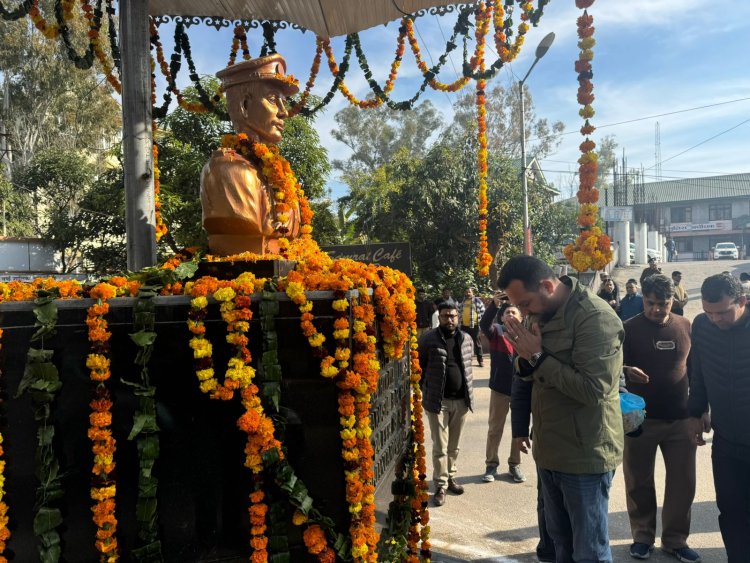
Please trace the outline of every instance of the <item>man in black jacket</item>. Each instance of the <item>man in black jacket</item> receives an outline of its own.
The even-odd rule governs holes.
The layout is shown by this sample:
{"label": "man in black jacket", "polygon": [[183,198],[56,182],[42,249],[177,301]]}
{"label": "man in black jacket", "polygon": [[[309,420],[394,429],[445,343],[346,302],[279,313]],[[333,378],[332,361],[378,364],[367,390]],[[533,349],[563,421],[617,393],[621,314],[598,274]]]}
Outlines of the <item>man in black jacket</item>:
{"label": "man in black jacket", "polygon": [[703,313],[694,320],[692,332],[692,346],[689,363],[690,390],[688,404],[692,434],[698,445],[704,445],[703,434],[713,428],[712,464],[719,516],[719,524],[729,563],[748,563],[750,550],[750,430],[750,314],[750,310],[740,282],[730,274],[724,273],[707,277],[701,288]]}
{"label": "man in black jacket", "polygon": [[455,481],[460,437],[468,410],[473,408],[472,339],[459,329],[459,316],[455,303],[443,302],[438,306],[440,326],[425,333],[419,341],[419,359],[422,370],[423,404],[430,428],[433,445],[433,479],[435,484],[434,505],[441,506],[445,503],[446,490],[458,495],[464,492],[464,487]]}

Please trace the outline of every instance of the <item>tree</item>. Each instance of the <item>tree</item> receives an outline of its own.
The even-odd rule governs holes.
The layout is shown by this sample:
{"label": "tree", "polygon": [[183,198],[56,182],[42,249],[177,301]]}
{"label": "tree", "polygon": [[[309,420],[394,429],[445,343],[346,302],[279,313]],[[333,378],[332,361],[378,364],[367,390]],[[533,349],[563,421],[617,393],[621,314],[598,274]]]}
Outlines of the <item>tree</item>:
{"label": "tree", "polygon": [[[508,90],[501,85],[495,85],[486,95],[488,149],[493,153],[502,155],[506,158],[517,159],[521,157],[520,139],[521,135],[520,100],[517,85]],[[534,109],[533,100],[528,87],[524,84],[524,122],[527,144],[526,149],[528,160],[532,158],[542,159],[556,149],[560,142],[560,135],[564,129],[564,124],[559,121],[550,124],[547,119],[537,117]],[[476,114],[476,99],[474,93],[464,93],[454,105],[454,117],[452,126],[447,129],[445,133],[454,142],[460,142],[468,136],[476,136],[477,119]]]}
{"label": "tree", "polygon": [[[355,232],[365,233],[372,241],[399,240],[411,243],[414,278],[418,283],[434,287],[449,287],[457,291],[472,283],[489,291],[488,280],[476,278],[475,258],[478,248],[478,194],[476,122],[476,110],[472,96],[465,96],[457,105],[453,123],[439,134],[435,143],[430,145],[425,134],[420,138],[421,144],[417,150],[404,144],[394,153],[389,152],[398,138],[407,137],[399,122],[389,122],[389,114],[382,112],[368,119],[366,127],[337,117],[337,121],[347,126],[338,136],[345,134],[355,151],[349,161],[337,164],[350,191],[339,201],[352,216]],[[489,215],[488,235],[490,252],[499,263],[523,250],[522,220],[523,200],[520,164],[515,153],[520,147],[510,136],[520,139],[519,103],[516,98],[501,88],[494,88],[489,96],[489,137],[490,143],[488,183]],[[550,261],[575,224],[575,210],[550,205],[553,193],[530,186],[530,220],[537,254]],[[539,156],[555,148],[562,123],[550,125],[534,116],[530,97],[527,101],[526,124],[540,137],[534,149]],[[497,270],[493,264],[489,278],[494,280]]]}
{"label": "tree", "polygon": [[82,212],[80,204],[94,180],[94,167],[83,154],[74,151],[57,149],[48,149],[43,151],[38,151],[27,165],[19,171],[17,183],[21,189],[31,194],[33,210],[34,235],[48,241],[59,254],[63,273],[70,272],[82,265],[82,248],[85,242],[85,235],[79,228]]}
{"label": "tree", "polygon": [[334,160],[333,167],[343,173],[344,181],[349,184],[363,173],[370,173],[389,162],[399,150],[404,149],[416,156],[423,155],[429,146],[428,139],[443,126],[442,120],[432,104],[427,100],[411,111],[400,112],[392,110],[384,106],[365,111],[350,106],[340,111],[333,117],[338,127],[332,131],[333,137],[350,148],[352,153],[346,161]]}
{"label": "tree", "polygon": [[125,215],[125,198],[123,172],[121,165],[109,169],[97,178],[90,189],[84,194],[80,204],[81,211],[78,221],[78,227],[85,242],[81,247],[87,270],[100,274],[125,271],[127,267],[127,250]]}
{"label": "tree", "polygon": [[[27,18],[12,22],[0,20],[0,68],[7,86],[2,95],[9,95],[9,113],[1,117],[6,124],[14,157],[13,168],[26,166],[39,149],[62,148],[100,153],[111,140],[116,138],[121,126],[120,104],[114,99],[105,79],[93,69],[80,70],[68,59],[59,40],[47,40]],[[88,42],[84,25],[80,17],[69,22],[80,53]],[[45,16],[54,20],[51,2],[46,5]]]}
{"label": "tree", "polygon": [[2,202],[2,232],[3,236],[15,237],[26,237],[33,236],[33,217],[34,215],[30,195],[13,184],[6,174],[4,165],[0,164],[0,199]]}

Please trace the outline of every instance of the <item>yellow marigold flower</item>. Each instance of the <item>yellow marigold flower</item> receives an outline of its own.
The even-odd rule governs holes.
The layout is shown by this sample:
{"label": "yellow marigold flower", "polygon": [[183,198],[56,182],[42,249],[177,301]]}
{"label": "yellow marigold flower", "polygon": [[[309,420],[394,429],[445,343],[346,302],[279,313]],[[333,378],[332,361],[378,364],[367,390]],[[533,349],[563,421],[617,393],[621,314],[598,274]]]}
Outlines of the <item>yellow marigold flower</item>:
{"label": "yellow marigold flower", "polygon": [[322,333],[317,333],[312,336],[308,338],[309,343],[312,347],[316,348],[322,346],[322,345],[325,341],[325,337]]}
{"label": "yellow marigold flower", "polygon": [[345,461],[357,461],[359,458],[359,452],[357,448],[352,448],[354,449],[342,451],[342,456]]}
{"label": "yellow marigold flower", "polygon": [[191,307],[198,309],[206,308],[208,304],[207,298],[203,296],[199,296],[191,300],[190,305],[191,303]]}
{"label": "yellow marigold flower", "polygon": [[298,510],[295,510],[292,521],[293,521],[293,524],[298,526],[308,521],[308,516]]}
{"label": "yellow marigold flower", "polygon": [[228,360],[228,365],[230,369],[236,369],[240,368],[244,366],[244,362],[239,358],[235,357],[233,357]]}
{"label": "yellow marigold flower", "polygon": [[193,349],[193,355],[195,359],[206,357],[210,357],[212,354],[212,347],[211,343],[207,340],[203,338],[191,338],[189,342],[190,349]]}
{"label": "yellow marigold flower", "polygon": [[330,378],[334,377],[338,374],[339,370],[339,368],[332,366],[326,366],[328,367],[323,367],[321,370],[321,374],[323,377]]}
{"label": "yellow marigold flower", "polygon": [[347,299],[337,299],[332,302],[332,306],[334,310],[339,311],[345,311],[349,308],[349,303]]}
{"label": "yellow marigold flower", "polygon": [[205,369],[196,371],[196,376],[198,377],[199,381],[204,381],[209,379],[213,377],[215,373],[213,368],[209,368]]}
{"label": "yellow marigold flower", "polygon": [[304,304],[299,306],[299,310],[303,313],[307,313],[311,311],[313,307],[313,301],[309,301]]}
{"label": "yellow marigold flower", "polygon": [[297,282],[289,282],[286,288],[286,292],[290,299],[296,303],[301,304],[305,302],[306,298],[305,294],[305,290],[301,283]]}
{"label": "yellow marigold flower", "polygon": [[208,393],[213,391],[217,388],[218,382],[214,379],[208,379],[200,382],[200,390],[204,393]]}
{"label": "yellow marigold flower", "polygon": [[356,418],[352,415],[353,416],[344,417],[340,417],[340,422],[341,426],[347,428],[351,428],[355,425],[356,421]]}
{"label": "yellow marigold flower", "polygon": [[236,295],[235,291],[230,287],[225,287],[217,290],[213,295],[216,300],[222,302],[226,302],[232,300]]}
{"label": "yellow marigold flower", "polygon": [[86,363],[86,367],[92,370],[105,370],[109,368],[110,364],[110,360],[106,356],[98,354],[89,354]]}
{"label": "yellow marigold flower", "polygon": [[349,329],[347,328],[348,329],[336,330],[333,333],[333,335],[334,339],[338,340],[342,340],[348,338],[350,333]]}
{"label": "yellow marigold flower", "polygon": [[360,557],[360,558],[366,555],[368,551],[368,546],[365,544],[358,545],[353,545],[351,553],[353,558]]}
{"label": "yellow marigold flower", "polygon": [[361,439],[370,437],[372,433],[372,429],[369,427],[365,427],[367,428],[357,430],[356,433],[357,438]]}
{"label": "yellow marigold flower", "polygon": [[110,498],[114,498],[116,493],[116,486],[112,485],[113,486],[92,488],[90,493],[91,499],[98,501],[102,501]]}

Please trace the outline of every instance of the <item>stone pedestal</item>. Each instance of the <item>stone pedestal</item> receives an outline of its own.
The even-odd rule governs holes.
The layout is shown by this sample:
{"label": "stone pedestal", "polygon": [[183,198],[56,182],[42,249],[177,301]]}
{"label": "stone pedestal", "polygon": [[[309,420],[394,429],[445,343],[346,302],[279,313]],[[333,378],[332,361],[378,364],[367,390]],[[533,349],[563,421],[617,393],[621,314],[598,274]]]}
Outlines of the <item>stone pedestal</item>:
{"label": "stone pedestal", "polygon": [[[157,340],[149,369],[156,391],[161,453],[154,470],[158,480],[158,515],[164,558],[171,562],[246,561],[249,554],[248,494],[250,490],[250,471],[243,466],[245,437],[235,424],[243,409],[239,402],[212,401],[198,390],[186,321],[190,300],[184,296],[157,299]],[[349,511],[346,503],[336,386],[320,376],[318,363],[300,329],[298,308],[279,293],[280,311],[276,319],[282,375],[281,404],[287,419],[284,440],[287,457],[322,513],[333,519],[339,532],[348,533]],[[64,476],[63,526],[63,559],[69,563],[97,561],[89,495],[92,454],[87,434],[92,384],[85,363],[89,348],[84,320],[91,300],[59,301],[58,335],[45,341],[45,349],[52,349],[63,385],[55,405],[55,446]],[[18,562],[38,560],[33,526],[35,489],[34,462],[37,429],[28,395],[13,399],[23,372],[34,321],[31,302],[1,304],[4,365],[1,385],[7,400],[3,405],[7,423],[2,428],[7,461],[5,484],[13,534],[8,545]],[[136,543],[137,454],[135,444],[127,440],[138,401],[122,378],[136,379],[140,368],[133,363],[137,348],[131,341],[133,299],[113,299],[108,319],[113,335],[111,341],[113,408],[113,431],[117,441],[116,458],[118,538],[125,562]],[[408,359],[384,365],[380,388],[372,402],[372,440],[375,451],[375,472],[380,494],[389,496],[394,464],[408,444],[410,413]],[[214,303],[206,320],[207,335],[214,346],[214,366],[222,374],[231,352],[225,342],[226,328]],[[330,338],[333,324],[332,292],[309,293],[315,304],[316,326]],[[255,363],[261,358],[262,335],[256,300],[249,338]],[[301,540],[302,528],[288,525],[292,562],[309,560]]]}

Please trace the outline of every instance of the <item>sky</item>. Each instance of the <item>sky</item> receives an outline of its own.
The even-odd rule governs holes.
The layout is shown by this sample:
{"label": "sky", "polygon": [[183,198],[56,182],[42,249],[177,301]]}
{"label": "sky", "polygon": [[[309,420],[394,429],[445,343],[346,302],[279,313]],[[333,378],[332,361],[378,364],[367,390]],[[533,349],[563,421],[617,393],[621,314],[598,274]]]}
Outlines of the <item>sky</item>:
{"label": "sky", "polygon": [[[597,0],[589,10],[596,28],[593,66],[596,115],[591,122],[598,127],[592,138],[595,142],[607,135],[614,135],[620,156],[624,150],[629,167],[644,168],[646,181],[657,181],[655,130],[658,122],[660,136],[661,178],[665,180],[750,172],[750,1],[726,0],[718,4],[697,0]],[[573,183],[581,139],[576,92],[578,86],[573,65],[578,55],[575,19],[582,13],[572,0],[550,0],[538,27],[529,29],[522,52],[514,62],[505,66],[491,82],[509,86],[524,76],[533,61],[536,46],[547,33],[555,32],[555,42],[527,79],[537,116],[565,124],[565,134],[558,149],[540,162],[545,176],[566,195]],[[189,31],[198,74],[212,74],[226,65],[232,32],[195,25]],[[398,21],[360,33],[374,76],[383,85],[395,51]],[[305,84],[314,52],[314,34],[284,29],[277,34],[277,49],[288,61],[288,71]],[[452,30],[456,15],[427,15],[416,20],[424,57],[438,59]],[[347,158],[349,150],[331,136],[335,113],[349,104],[339,93],[314,123],[331,160]],[[410,98],[422,80],[408,46],[392,98]],[[429,99],[449,123],[457,96],[428,89],[423,99]],[[367,96],[369,88],[354,58],[345,84],[361,99]],[[462,64],[459,46],[438,78],[446,82],[454,81]],[[314,93],[323,96],[333,81],[324,59]],[[257,30],[250,31],[250,50],[256,57],[263,41]],[[338,181],[334,172],[329,182],[334,198],[345,194],[345,186]],[[161,32],[168,57],[171,51],[171,26],[164,25]],[[332,40],[339,62],[343,51],[343,36]],[[186,68],[177,82],[184,85],[188,82]],[[495,59],[494,44],[487,56]]]}

